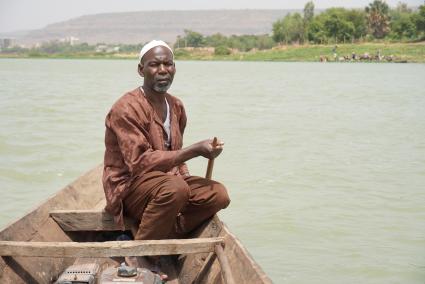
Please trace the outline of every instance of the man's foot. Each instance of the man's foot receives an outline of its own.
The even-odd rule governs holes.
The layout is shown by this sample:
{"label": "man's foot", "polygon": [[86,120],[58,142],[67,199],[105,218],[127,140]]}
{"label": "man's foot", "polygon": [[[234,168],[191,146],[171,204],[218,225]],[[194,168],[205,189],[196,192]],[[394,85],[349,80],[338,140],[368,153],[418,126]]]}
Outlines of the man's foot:
{"label": "man's foot", "polygon": [[154,273],[159,275],[162,281],[167,281],[169,276],[161,271],[160,258],[158,257],[152,257],[147,256],[143,257],[137,257],[138,262],[140,266],[145,268],[148,269]]}
{"label": "man's foot", "polygon": [[128,256],[124,258],[125,260],[126,265],[130,267],[138,268],[139,266],[138,262],[137,257],[133,256]]}
{"label": "man's foot", "polygon": [[145,268],[149,270],[158,275],[162,279],[160,280],[167,281],[169,276],[161,271],[159,257],[136,257],[132,256],[134,257],[125,257],[125,261],[128,266],[141,268]]}

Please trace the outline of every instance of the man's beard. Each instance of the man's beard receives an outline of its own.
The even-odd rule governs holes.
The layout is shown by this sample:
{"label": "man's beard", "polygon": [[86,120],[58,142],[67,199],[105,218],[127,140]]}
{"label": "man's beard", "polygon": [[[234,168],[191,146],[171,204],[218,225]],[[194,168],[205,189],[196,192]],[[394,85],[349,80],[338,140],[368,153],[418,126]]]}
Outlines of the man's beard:
{"label": "man's beard", "polygon": [[170,87],[172,83],[172,81],[167,82],[166,84],[162,84],[158,83],[154,84],[153,88],[156,92],[161,93],[165,93]]}

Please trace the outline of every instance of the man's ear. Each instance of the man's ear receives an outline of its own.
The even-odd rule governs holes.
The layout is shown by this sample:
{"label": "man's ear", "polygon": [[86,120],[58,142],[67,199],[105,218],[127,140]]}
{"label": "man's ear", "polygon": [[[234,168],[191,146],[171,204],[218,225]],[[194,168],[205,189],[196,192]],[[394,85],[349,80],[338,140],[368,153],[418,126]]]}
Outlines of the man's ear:
{"label": "man's ear", "polygon": [[141,63],[139,63],[138,66],[138,72],[141,77],[144,77],[143,71],[144,69],[144,65]]}

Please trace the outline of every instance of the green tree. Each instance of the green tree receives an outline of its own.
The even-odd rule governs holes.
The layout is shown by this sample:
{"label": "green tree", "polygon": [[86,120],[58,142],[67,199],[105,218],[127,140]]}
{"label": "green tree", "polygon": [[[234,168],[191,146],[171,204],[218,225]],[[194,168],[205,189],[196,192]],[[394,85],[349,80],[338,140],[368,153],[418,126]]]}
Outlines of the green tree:
{"label": "green tree", "polygon": [[411,15],[407,13],[401,13],[398,17],[391,22],[391,32],[394,38],[398,39],[409,38],[407,39],[412,39],[417,36],[416,35],[416,29],[415,24]]}
{"label": "green tree", "polygon": [[322,23],[319,27],[322,27],[325,34],[328,39],[332,39],[333,42],[341,42],[352,39],[355,31],[354,24],[348,20],[347,10],[343,8],[330,8],[325,11],[318,16],[318,20]]}
{"label": "green tree", "polygon": [[303,19],[304,25],[304,33],[303,40],[308,39],[308,35],[309,27],[314,18],[314,9],[315,7],[313,2],[311,1],[310,1],[305,4],[304,9]]}
{"label": "green tree", "polygon": [[273,25],[273,38],[276,42],[280,43],[285,42],[286,44],[294,42],[301,42],[304,38],[304,25],[302,16],[298,12],[293,14],[287,14],[283,19],[276,21]]}
{"label": "green tree", "polygon": [[267,35],[259,35],[258,37],[257,35],[257,39],[256,48],[257,48],[261,50],[267,49],[271,49],[274,45],[275,47],[275,43],[271,36]]}
{"label": "green tree", "polygon": [[413,14],[411,10],[407,7],[407,4],[399,2],[396,8],[391,10],[390,13],[391,20],[390,25],[391,30],[390,37],[397,39],[412,39],[416,37],[415,14]]}
{"label": "green tree", "polygon": [[233,41],[233,45],[236,49],[237,48],[242,51],[248,51],[256,47],[256,39],[254,35],[242,35],[240,36],[232,36]]}
{"label": "green tree", "polygon": [[313,21],[309,24],[309,27],[307,33],[308,40],[317,43],[323,44],[328,42],[328,37],[325,32],[325,27],[324,29],[323,22],[317,17],[315,17]]}
{"label": "green tree", "polygon": [[183,37],[178,38],[178,39],[175,45],[177,47],[200,47],[204,45],[204,39],[203,35],[197,32],[189,30],[184,30],[185,36]]}
{"label": "green tree", "polygon": [[306,3],[304,7],[304,22],[308,23],[312,21],[314,17],[314,9],[315,7],[313,2],[311,1],[310,1]]}
{"label": "green tree", "polygon": [[363,10],[353,9],[348,10],[344,8],[330,8],[314,17],[313,21],[309,24],[307,32],[308,40],[317,43],[341,42],[359,39],[367,34],[367,27],[366,14]]}
{"label": "green tree", "polygon": [[422,38],[423,36],[425,39],[425,5],[421,5],[419,8],[419,9],[418,13],[413,16],[413,21],[415,22],[416,30],[418,34],[422,34]]}
{"label": "green tree", "polygon": [[217,46],[216,48],[215,46],[214,53],[216,55],[227,55],[231,54],[231,53],[230,49],[225,46]]}
{"label": "green tree", "polygon": [[363,37],[366,36],[367,32],[367,25],[366,14],[363,10],[353,9],[352,9],[347,11],[345,16],[347,21],[353,23],[354,29],[353,35],[354,39],[358,39]]}
{"label": "green tree", "polygon": [[369,31],[375,38],[382,38],[386,36],[390,30],[389,13],[389,7],[384,1],[380,0],[374,0],[369,6],[365,8],[367,15],[367,19],[368,23]]}
{"label": "green tree", "polygon": [[205,37],[205,45],[208,46],[215,47],[222,46],[226,46],[228,45],[227,40],[228,40],[226,36],[225,36],[220,33],[217,33],[210,36]]}
{"label": "green tree", "polygon": [[280,43],[284,42],[285,40],[284,21],[285,20],[281,19],[273,23],[272,30],[272,38],[273,38],[275,42]]}

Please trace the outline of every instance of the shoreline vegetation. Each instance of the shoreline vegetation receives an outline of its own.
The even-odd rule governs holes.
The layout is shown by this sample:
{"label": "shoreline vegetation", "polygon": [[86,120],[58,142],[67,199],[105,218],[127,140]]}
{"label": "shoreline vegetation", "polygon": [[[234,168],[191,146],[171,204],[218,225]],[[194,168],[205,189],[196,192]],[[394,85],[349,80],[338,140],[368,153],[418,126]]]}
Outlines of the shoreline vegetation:
{"label": "shoreline vegetation", "polygon": [[[236,49],[229,49],[229,54],[217,54],[215,47],[197,47],[175,48],[175,60],[223,61],[271,61],[294,62],[380,62],[425,63],[425,41],[414,43],[368,43],[313,45],[282,45],[268,49],[260,50],[255,48],[248,51],[240,51]],[[117,51],[113,52],[76,52],[50,53],[30,52],[10,53],[0,53],[0,58],[47,58],[70,59],[128,59],[135,60],[138,56],[138,52],[121,52]]]}
{"label": "shoreline vegetation", "polygon": [[[329,8],[316,15],[313,1],[306,2],[302,14],[298,12],[290,13],[272,24],[272,33],[260,35],[234,35],[228,36],[218,33],[207,35],[191,30],[184,30],[184,35],[178,35],[173,45],[176,60],[206,60],[316,62],[408,62],[425,63],[425,4],[413,9],[401,2],[394,8],[390,8],[384,0],[375,0],[363,9]],[[126,44],[109,44],[99,43],[93,46],[86,43],[75,44],[74,37],[59,40],[41,43],[29,48],[21,46],[9,46],[10,42],[3,43],[3,48],[0,48],[0,57],[49,58],[91,58],[114,59],[136,59],[143,44],[130,45]]]}

